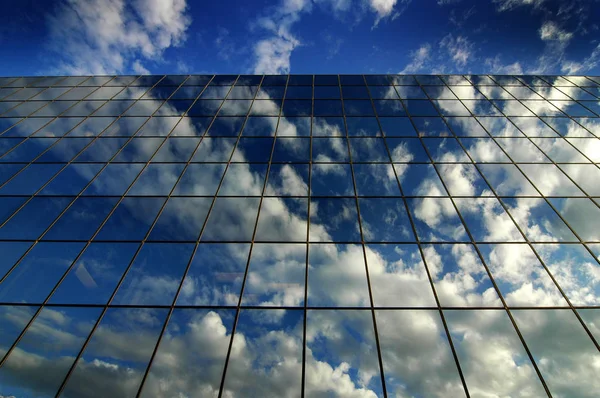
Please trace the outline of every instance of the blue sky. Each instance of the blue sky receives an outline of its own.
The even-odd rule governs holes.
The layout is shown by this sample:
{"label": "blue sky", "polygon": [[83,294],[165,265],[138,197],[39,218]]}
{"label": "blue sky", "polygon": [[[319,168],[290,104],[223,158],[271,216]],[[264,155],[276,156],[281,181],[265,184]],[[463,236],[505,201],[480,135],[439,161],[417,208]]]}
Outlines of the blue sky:
{"label": "blue sky", "polygon": [[600,11],[599,0],[414,0],[296,0],[260,1],[112,0],[49,0],[41,3],[31,0],[5,1],[0,19],[0,75],[147,73],[484,73],[599,74],[600,50],[599,31]]}

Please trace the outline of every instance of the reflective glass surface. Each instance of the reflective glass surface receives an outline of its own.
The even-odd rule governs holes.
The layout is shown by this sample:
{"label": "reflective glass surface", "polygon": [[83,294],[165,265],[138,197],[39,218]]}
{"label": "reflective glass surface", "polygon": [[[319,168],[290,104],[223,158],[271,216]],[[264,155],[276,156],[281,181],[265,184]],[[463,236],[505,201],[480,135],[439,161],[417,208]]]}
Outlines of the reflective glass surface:
{"label": "reflective glass surface", "polygon": [[93,397],[97,396],[202,397],[590,397],[597,396],[600,331],[600,128],[597,78],[581,76],[379,75],[171,75],[20,78],[0,79],[0,397]]}

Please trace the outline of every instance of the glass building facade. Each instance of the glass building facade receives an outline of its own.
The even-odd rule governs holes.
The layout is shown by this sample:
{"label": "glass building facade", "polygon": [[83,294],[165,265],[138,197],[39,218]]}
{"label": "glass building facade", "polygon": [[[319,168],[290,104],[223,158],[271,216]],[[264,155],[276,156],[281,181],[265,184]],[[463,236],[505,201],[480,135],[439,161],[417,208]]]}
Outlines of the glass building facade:
{"label": "glass building facade", "polygon": [[290,75],[286,76],[183,76],[0,77],[0,396],[31,397],[406,397],[515,396],[596,397],[600,388],[600,77],[586,76]]}

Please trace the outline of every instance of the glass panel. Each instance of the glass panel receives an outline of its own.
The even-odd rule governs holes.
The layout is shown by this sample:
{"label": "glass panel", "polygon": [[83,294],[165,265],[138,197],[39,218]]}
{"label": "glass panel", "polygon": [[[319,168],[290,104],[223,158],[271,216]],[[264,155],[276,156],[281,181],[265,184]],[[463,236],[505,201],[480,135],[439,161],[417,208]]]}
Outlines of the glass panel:
{"label": "glass panel", "polygon": [[523,231],[530,241],[546,242],[555,241],[578,241],[575,236],[546,201],[536,198],[505,198],[503,201],[516,222]]}
{"label": "glass panel", "polygon": [[394,170],[390,164],[356,164],[353,166],[356,183],[356,188],[358,196],[399,196],[400,192],[394,172]]}
{"label": "glass panel", "polygon": [[235,354],[230,356],[223,388],[224,394],[231,396],[296,396],[301,391],[302,375],[302,339],[303,311],[269,310],[241,310],[231,349]]}
{"label": "glass panel", "polygon": [[404,117],[379,117],[379,121],[382,129],[385,136],[389,137],[398,136],[416,136],[417,133],[411,122],[411,119]]}
{"label": "glass panel", "polygon": [[449,198],[429,198],[407,199],[409,210],[413,215],[413,219],[418,236],[421,241],[467,241],[468,237],[465,230],[451,201]]}
{"label": "glass panel", "polygon": [[349,160],[347,141],[347,138],[312,138],[312,153],[313,161],[322,163],[337,162],[348,162]]}
{"label": "glass panel", "polygon": [[376,311],[377,324],[387,391],[389,396],[432,397],[441,397],[445,396],[460,397],[466,397],[438,311],[416,311],[412,310],[392,311]]}
{"label": "glass panel", "polygon": [[354,188],[352,178],[350,164],[312,164],[311,187],[311,195],[316,196],[354,196]]}
{"label": "glass panel", "polygon": [[344,118],[332,117],[314,117],[313,120],[312,133],[313,137],[324,136],[346,136],[346,131],[344,122]]}
{"label": "glass panel", "polygon": [[138,248],[139,244],[123,243],[91,243],[85,250],[71,269],[48,302],[55,304],[106,304],[117,285],[122,275],[132,259]]}
{"label": "glass panel", "polygon": [[36,245],[20,262],[17,266],[6,278],[0,286],[0,301],[8,303],[43,303],[53,288],[70,266],[83,247],[83,243],[43,243]]}
{"label": "glass panel", "polygon": [[272,158],[272,162],[308,162],[310,159],[310,140],[307,138],[280,138],[278,137],[275,142]]}
{"label": "glass panel", "polygon": [[[383,397],[377,351],[374,334],[372,314],[368,311],[351,310],[347,311],[321,310],[307,311],[306,330],[306,345],[307,346],[305,392],[307,396],[358,396]],[[335,331],[335,336],[330,332]]]}
{"label": "glass panel", "polygon": [[379,136],[381,135],[378,122],[376,118],[362,117],[347,117],[346,120],[348,132],[348,136]]}
{"label": "glass panel", "polygon": [[429,158],[419,139],[403,138],[386,138],[385,140],[391,154],[392,161],[404,163],[411,162],[429,162]]}
{"label": "glass panel", "polygon": [[338,242],[356,242],[360,241],[360,232],[358,222],[358,216],[355,199],[330,198],[326,199],[311,199],[311,213],[309,239],[314,242],[323,241],[329,242],[333,241]]}
{"label": "glass panel", "polygon": [[595,364],[600,359],[600,355],[571,310],[533,310],[531,311],[513,311],[513,315],[552,394],[558,396],[589,396],[590,391],[594,391],[600,386],[594,368]]}
{"label": "glass panel", "polygon": [[349,306],[362,307],[370,307],[370,302],[365,269],[363,250],[360,245],[334,244],[311,244],[309,248],[308,279],[308,306],[345,307]]}
{"label": "glass panel", "polygon": [[266,188],[266,195],[287,196],[308,196],[308,186],[309,166],[300,164],[272,164],[269,171],[269,176]]}
{"label": "glass panel", "polygon": [[502,307],[502,304],[474,247],[469,244],[437,244],[423,246],[423,252],[429,271],[434,282],[436,291],[441,305],[448,307],[469,307],[473,306],[484,307]]}
{"label": "glass panel", "polygon": [[250,244],[214,244],[200,243],[197,248],[184,281],[176,305],[214,305],[237,306],[240,292],[248,259]]}
{"label": "glass panel", "polygon": [[414,241],[415,239],[403,201],[401,199],[375,198],[370,199],[362,198],[359,201],[360,214],[362,229],[364,240],[368,242],[395,242]]}
{"label": "glass panel", "polygon": [[436,303],[426,270],[417,246],[410,245],[369,244],[365,248],[374,305],[378,307],[435,307]]}
{"label": "glass panel", "polygon": [[139,305],[171,305],[181,282],[185,269],[190,259],[193,248],[193,244],[147,243],[141,249],[129,269],[112,302],[116,304]]}
{"label": "glass panel", "polygon": [[306,241],[307,221],[307,209],[308,203],[307,199],[289,198],[263,198],[256,231],[255,240],[260,241],[288,241],[293,242]]}
{"label": "glass panel", "polygon": [[43,239],[56,240],[89,240],[100,226],[116,204],[119,198],[87,197],[78,197],[60,218],[45,235]]}
{"label": "glass panel", "polygon": [[498,200],[494,198],[480,198],[458,199],[454,199],[458,208],[471,235],[475,241],[496,242],[523,242],[525,240]]}
{"label": "glass panel", "polygon": [[510,306],[566,306],[567,304],[554,283],[528,245],[522,244],[480,244],[479,247],[494,279],[506,302]]}
{"label": "glass panel", "polygon": [[213,198],[170,197],[168,201],[152,229],[147,239],[151,241],[197,241],[203,226]]}
{"label": "glass panel", "polygon": [[[84,195],[123,195],[127,189],[143,168],[144,164],[108,164],[98,175],[84,192]],[[85,178],[88,178],[87,173]]]}
{"label": "glass panel", "polygon": [[[34,240],[38,238],[71,201],[71,198],[34,197],[0,228],[0,239],[27,240]],[[1,219],[6,220],[2,216]]]}
{"label": "glass panel", "polygon": [[[470,390],[482,396],[546,396],[545,391],[508,317],[504,311],[444,311],[450,331],[461,365],[462,370]],[[510,379],[510,383],[505,382]]]}
{"label": "glass panel", "polygon": [[134,240],[142,240],[146,235],[150,227],[154,221],[166,198],[148,198],[130,197],[122,200],[99,232],[95,239],[107,241]]}
{"label": "glass panel", "polygon": [[583,241],[600,241],[600,231],[597,227],[600,222],[600,210],[594,202],[586,198],[569,198],[565,199],[550,199],[551,204],[555,207],[565,220]]}
{"label": "glass panel", "polygon": [[218,197],[215,202],[206,225],[202,241],[213,241],[217,240],[224,241],[250,241],[252,237],[259,205],[261,198],[236,198]]}
{"label": "glass panel", "polygon": [[191,161],[194,162],[225,162],[229,161],[237,140],[234,138],[214,138],[206,137],[208,138],[203,138]]}
{"label": "glass panel", "polygon": [[304,305],[304,284],[306,268],[306,254],[307,246],[303,244],[264,244],[258,243],[253,246],[242,302],[243,306],[273,306],[298,307]]}
{"label": "glass panel", "polygon": [[140,386],[141,381],[164,323],[168,310],[164,309],[110,308],[103,317],[65,386],[62,395],[68,397],[93,396],[99,390],[111,396],[135,396]]}
{"label": "glass panel", "polygon": [[58,172],[65,166],[61,164],[50,164],[46,165],[32,164],[25,168],[19,173],[14,176],[10,181],[0,188],[0,195],[31,195],[37,192],[45,184]]}
{"label": "glass panel", "polygon": [[127,138],[99,138],[91,143],[80,155],[75,158],[74,162],[109,162],[127,141]]}
{"label": "glass panel", "polygon": [[2,305],[0,308],[0,318],[3,326],[0,330],[0,351],[3,358],[5,354],[12,345],[36,312],[37,312],[38,307],[32,306],[18,306]]}
{"label": "glass panel", "polygon": [[50,396],[55,395],[101,311],[101,308],[44,308],[37,317],[6,361],[0,371],[0,382],[3,386],[3,394],[17,395]]}
{"label": "glass panel", "polygon": [[[199,393],[208,396],[214,396],[218,395],[221,379],[229,344],[235,314],[231,311],[202,309],[176,309],[172,314],[151,366],[140,397],[153,397],[157,394],[164,396],[193,396]],[[232,358],[237,359],[237,355],[232,353]]]}
{"label": "glass panel", "polygon": [[266,173],[268,168],[268,164],[249,164],[230,164],[226,172],[223,182],[219,191],[219,196],[245,196],[249,195],[256,196],[260,196],[263,190]]}
{"label": "glass panel", "polygon": [[184,168],[184,164],[155,164],[151,163],[144,169],[128,192],[128,195],[150,196],[169,195],[182,172]]}
{"label": "glass panel", "polygon": [[436,167],[450,194],[454,196],[491,196],[492,194],[491,190],[474,165],[470,164],[441,164],[436,166]]}
{"label": "glass panel", "polygon": [[436,172],[434,166],[426,164],[395,164],[394,167],[399,177],[404,196],[447,196],[446,190],[443,185]]}
{"label": "glass panel", "polygon": [[[500,146],[494,142],[494,140],[487,138],[461,138],[460,141],[464,145],[466,150],[474,162],[502,162],[506,163],[511,162],[509,158],[502,150]],[[521,141],[510,141],[514,144],[516,144]],[[527,149],[525,145],[524,152]],[[525,158],[530,159],[530,156]]]}
{"label": "glass panel", "polygon": [[518,166],[533,183],[544,196],[583,196],[583,194],[568,178],[564,173],[554,165],[550,164],[522,164]]}
{"label": "glass panel", "polygon": [[18,260],[32,244],[31,242],[0,242],[0,249],[3,254],[2,258],[0,258],[0,279],[3,278],[13,265],[17,263]]}
{"label": "glass panel", "polygon": [[530,195],[535,196],[540,196],[540,195],[527,179],[523,175],[517,167],[511,164],[482,164],[477,166],[489,183],[499,196],[526,196]]}

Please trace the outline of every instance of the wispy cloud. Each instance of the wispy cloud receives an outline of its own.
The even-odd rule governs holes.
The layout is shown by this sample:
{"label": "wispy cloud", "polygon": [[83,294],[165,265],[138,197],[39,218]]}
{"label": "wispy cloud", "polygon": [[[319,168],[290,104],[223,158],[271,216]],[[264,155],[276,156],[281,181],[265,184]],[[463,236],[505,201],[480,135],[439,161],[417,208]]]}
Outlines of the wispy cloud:
{"label": "wispy cloud", "polygon": [[573,33],[565,31],[558,26],[555,22],[551,21],[546,21],[539,29],[540,38],[545,41],[557,41],[563,43],[567,43],[573,38]]}
{"label": "wispy cloud", "polygon": [[515,62],[511,64],[504,64],[501,60],[500,55],[496,55],[495,57],[491,58],[486,58],[484,62],[485,66],[488,68],[489,72],[496,74],[523,74],[523,68],[519,62]]}
{"label": "wispy cloud", "polygon": [[540,39],[546,44],[543,52],[537,59],[535,67],[528,72],[533,73],[548,73],[552,71],[558,71],[561,65],[565,60],[565,51],[574,34],[563,29],[554,21],[547,21],[542,24],[538,31]]}
{"label": "wispy cloud", "polygon": [[231,38],[229,30],[222,27],[218,28],[218,32],[217,36],[214,41],[214,44],[217,49],[217,54],[221,59],[228,60],[235,54],[235,47]]}
{"label": "wispy cloud", "polygon": [[70,74],[102,74],[134,72],[147,74],[148,70],[144,63],[150,61],[154,62],[161,61],[163,52],[168,48],[181,45],[185,41],[187,29],[191,23],[191,19],[187,12],[186,0],[137,0],[127,4],[124,0],[62,0],[48,19],[50,34],[50,49],[58,55],[58,62],[53,67],[55,72]]}
{"label": "wispy cloud", "polygon": [[434,73],[441,73],[450,70],[456,69],[463,71],[473,57],[473,44],[469,39],[464,36],[455,36],[450,33],[443,37],[437,44],[433,46],[429,43],[424,43],[416,50],[409,52],[410,61],[399,73],[413,73],[417,72]]}
{"label": "wispy cloud", "polygon": [[411,60],[400,73],[413,73],[418,71],[422,69],[425,65],[431,58],[431,45],[427,43],[420,46],[419,49],[410,53]]}
{"label": "wispy cloud", "polygon": [[493,0],[493,2],[497,4],[497,10],[501,12],[504,11],[508,11],[521,6],[532,6],[536,8],[540,7],[546,0]]}
{"label": "wispy cloud", "polygon": [[461,68],[464,67],[471,56],[472,52],[472,44],[466,37],[462,36],[455,36],[451,34],[447,34],[439,43],[440,48],[446,50],[456,65]]}
{"label": "wispy cloud", "polygon": [[587,72],[597,67],[600,63],[600,44],[598,44],[589,55],[580,61],[564,60],[561,66],[561,70],[563,73],[572,74]]}

